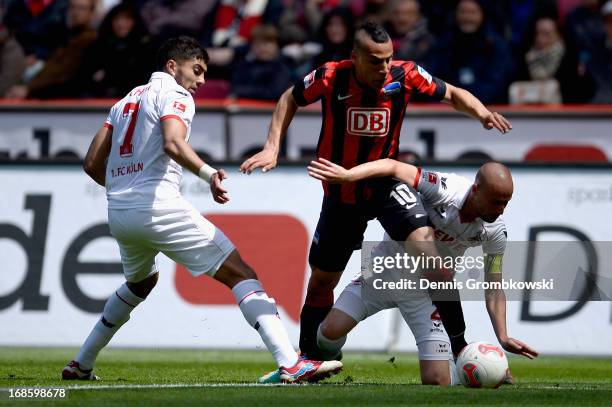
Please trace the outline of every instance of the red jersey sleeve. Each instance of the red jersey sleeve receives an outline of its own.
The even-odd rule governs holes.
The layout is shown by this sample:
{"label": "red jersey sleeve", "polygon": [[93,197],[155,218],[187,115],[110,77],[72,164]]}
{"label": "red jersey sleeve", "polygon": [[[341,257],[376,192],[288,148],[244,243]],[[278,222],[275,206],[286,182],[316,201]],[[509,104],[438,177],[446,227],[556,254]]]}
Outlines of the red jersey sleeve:
{"label": "red jersey sleeve", "polygon": [[436,101],[442,101],[446,92],[446,83],[443,81],[429,74],[425,69],[414,63],[410,62],[404,65],[405,73],[405,86],[409,92],[415,93],[426,97],[424,99],[432,99]]}
{"label": "red jersey sleeve", "polygon": [[335,63],[328,63],[308,73],[302,80],[295,83],[292,94],[298,106],[304,106],[312,103],[318,100],[327,93],[331,92],[333,85],[333,81],[335,69]]}

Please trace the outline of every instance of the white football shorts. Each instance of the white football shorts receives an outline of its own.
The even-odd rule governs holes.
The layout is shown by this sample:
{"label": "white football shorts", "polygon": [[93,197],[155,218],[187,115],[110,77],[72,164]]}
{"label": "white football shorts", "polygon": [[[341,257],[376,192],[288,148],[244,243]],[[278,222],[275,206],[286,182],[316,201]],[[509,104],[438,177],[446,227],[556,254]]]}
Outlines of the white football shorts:
{"label": "white football shorts", "polygon": [[369,298],[362,298],[362,285],[364,281],[360,278],[347,285],[335,303],[333,307],[349,315],[358,322],[360,322],[382,310],[394,308],[399,308],[401,314],[414,336],[419,352],[419,360],[447,360],[453,356],[450,350],[450,341],[435,307],[427,294],[409,297],[398,302],[385,299]]}
{"label": "white football shorts", "polygon": [[125,277],[128,282],[138,282],[156,273],[155,256],[160,252],[188,269],[193,276],[206,274],[212,277],[235,248],[223,232],[202,216],[191,204],[184,200],[179,200],[173,208],[160,209],[142,208],[108,210],[109,227],[119,246]]}

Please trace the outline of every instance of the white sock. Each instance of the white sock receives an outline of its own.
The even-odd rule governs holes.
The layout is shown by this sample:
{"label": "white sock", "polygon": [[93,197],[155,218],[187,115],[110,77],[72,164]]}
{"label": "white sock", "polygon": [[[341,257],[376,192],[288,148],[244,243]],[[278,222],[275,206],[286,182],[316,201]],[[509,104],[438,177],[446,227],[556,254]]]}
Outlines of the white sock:
{"label": "white sock", "polygon": [[317,332],[317,344],[323,355],[325,360],[332,360],[338,356],[342,348],[346,341],[347,337],[344,336],[335,340],[330,339],[324,336],[321,329],[321,325],[319,325]]}
{"label": "white sock", "polygon": [[460,380],[457,371],[456,365],[453,357],[452,356],[449,360],[450,386],[461,385]]}
{"label": "white sock", "polygon": [[98,354],[102,348],[106,346],[117,331],[130,318],[130,314],[134,308],[144,300],[131,292],[125,283],[111,296],[110,296],[106,303],[101,317],[94,327],[81,348],[75,360],[79,363],[80,367],[85,370],[92,369]]}
{"label": "white sock", "polygon": [[267,348],[272,354],[279,367],[292,367],[298,362],[298,356],[295,350],[291,344],[286,331],[277,313],[277,309],[274,300],[269,298],[259,281],[254,279],[250,279],[242,281],[234,286],[232,290],[234,296],[247,322],[257,330]]}

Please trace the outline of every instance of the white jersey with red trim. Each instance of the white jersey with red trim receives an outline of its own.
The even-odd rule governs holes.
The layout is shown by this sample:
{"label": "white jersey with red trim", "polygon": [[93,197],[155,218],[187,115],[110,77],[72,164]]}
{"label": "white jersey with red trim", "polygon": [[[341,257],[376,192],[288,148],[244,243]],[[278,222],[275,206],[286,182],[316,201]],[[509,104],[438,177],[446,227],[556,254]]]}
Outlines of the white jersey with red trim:
{"label": "white jersey with red trim", "polygon": [[161,122],[166,119],[179,120],[187,129],[186,138],[189,139],[191,125],[195,110],[194,102],[190,93],[178,84],[172,76],[163,72],[154,72],[149,83],[135,88],[126,96],[112,107],[104,126],[112,129],[112,143],[106,170],[106,188],[109,208],[164,208],[172,206],[175,201],[181,197],[179,189],[182,177],[182,168],[163,151],[164,144],[161,128]]}
{"label": "white jersey with red trim", "polygon": [[435,240],[445,243],[444,245],[452,251],[448,255],[461,256],[470,247],[482,246],[484,254],[503,254],[506,245],[507,235],[505,224],[501,216],[491,223],[478,218],[470,222],[462,222],[459,212],[470,192],[473,184],[470,180],[453,173],[445,173],[420,170],[414,186],[421,195],[430,220],[434,225]]}
{"label": "white jersey with red trim", "polygon": [[[447,173],[419,170],[413,186],[420,194],[425,208],[434,227],[435,241],[445,243],[438,246],[441,256],[462,256],[469,247],[481,246],[484,254],[504,254],[507,238],[506,226],[501,216],[491,223],[478,218],[470,222],[462,222],[459,212],[469,194],[473,184],[470,180],[453,173]],[[385,234],[385,240],[390,240],[389,236]]]}

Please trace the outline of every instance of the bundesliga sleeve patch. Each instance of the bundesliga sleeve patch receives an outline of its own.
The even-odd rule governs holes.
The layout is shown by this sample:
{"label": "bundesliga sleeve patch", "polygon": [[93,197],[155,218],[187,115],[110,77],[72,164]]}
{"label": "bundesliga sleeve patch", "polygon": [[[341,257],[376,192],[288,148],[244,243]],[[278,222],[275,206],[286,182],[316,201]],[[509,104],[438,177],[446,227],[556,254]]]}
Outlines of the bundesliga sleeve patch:
{"label": "bundesliga sleeve patch", "polygon": [[417,65],[417,70],[420,75],[430,84],[432,83],[432,76],[424,69],[421,66]]}
{"label": "bundesliga sleeve patch", "polygon": [[305,76],[303,80],[304,84],[304,88],[307,89],[314,83],[315,79],[316,70],[314,70]]}
{"label": "bundesliga sleeve patch", "polygon": [[430,172],[428,174],[427,172],[428,178],[428,182],[432,184],[436,184],[438,179],[437,176],[437,174]]}
{"label": "bundesliga sleeve patch", "polygon": [[178,101],[174,101],[172,109],[177,113],[185,113],[186,109],[186,105]]}

